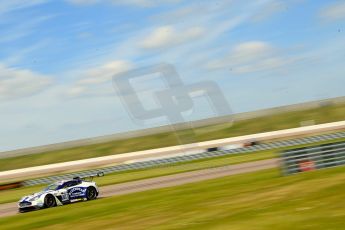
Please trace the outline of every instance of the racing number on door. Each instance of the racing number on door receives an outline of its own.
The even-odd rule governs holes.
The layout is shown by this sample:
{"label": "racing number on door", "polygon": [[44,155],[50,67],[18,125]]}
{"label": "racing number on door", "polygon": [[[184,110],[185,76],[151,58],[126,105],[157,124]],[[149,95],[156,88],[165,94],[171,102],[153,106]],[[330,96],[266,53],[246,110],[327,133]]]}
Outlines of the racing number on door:
{"label": "racing number on door", "polygon": [[69,200],[68,193],[67,192],[63,192],[62,194],[61,192],[61,200],[64,201]]}

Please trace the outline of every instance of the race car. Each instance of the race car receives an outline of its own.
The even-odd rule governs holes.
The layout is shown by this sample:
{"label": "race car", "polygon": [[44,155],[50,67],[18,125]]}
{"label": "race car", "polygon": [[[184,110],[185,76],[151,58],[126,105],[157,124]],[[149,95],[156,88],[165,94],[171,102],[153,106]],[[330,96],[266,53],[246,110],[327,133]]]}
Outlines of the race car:
{"label": "race car", "polygon": [[97,184],[93,181],[93,177],[98,176],[102,176],[104,175],[103,171],[95,175],[91,175],[86,177],[76,177],[70,180],[60,181],[52,184],[48,186],[40,192],[30,195],[22,197],[18,202],[18,206],[19,212],[24,212],[63,205],[71,203],[78,201],[82,201],[93,200],[97,198],[99,194],[99,190]]}

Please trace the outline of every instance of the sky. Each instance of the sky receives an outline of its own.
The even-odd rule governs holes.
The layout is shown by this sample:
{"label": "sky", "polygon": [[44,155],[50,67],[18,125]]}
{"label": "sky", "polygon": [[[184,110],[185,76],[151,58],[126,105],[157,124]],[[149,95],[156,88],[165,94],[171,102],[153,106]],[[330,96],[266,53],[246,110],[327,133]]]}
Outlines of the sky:
{"label": "sky", "polygon": [[[345,1],[299,0],[260,0],[252,1],[230,0],[216,1],[174,0],[1,0],[0,5],[0,151],[4,151],[105,135],[167,124],[165,118],[147,122],[137,122],[126,108],[113,87],[112,77],[123,72],[167,62],[174,67],[185,84],[191,85],[210,80],[219,86],[234,113],[238,113],[315,100],[344,96],[345,75]],[[144,77],[134,85],[144,106],[153,107],[158,106],[153,98],[156,91],[162,90],[159,77]],[[194,120],[216,116],[202,98],[195,98],[194,107],[184,115],[186,120]]]}

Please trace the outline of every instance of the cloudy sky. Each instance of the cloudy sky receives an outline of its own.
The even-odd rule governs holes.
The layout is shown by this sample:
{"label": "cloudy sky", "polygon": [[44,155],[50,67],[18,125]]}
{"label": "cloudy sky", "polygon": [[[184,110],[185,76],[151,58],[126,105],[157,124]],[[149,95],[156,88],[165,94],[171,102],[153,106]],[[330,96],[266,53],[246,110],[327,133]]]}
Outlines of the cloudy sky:
{"label": "cloudy sky", "polygon": [[[161,63],[170,63],[175,67],[186,85],[204,81],[213,81],[219,85],[235,113],[332,97],[344,96],[345,75],[345,1],[299,0],[258,0],[254,1],[226,0],[221,1],[169,0],[5,0],[0,3],[0,151],[104,135],[162,125],[164,121],[146,124],[136,123],[121,102],[112,85],[112,75],[125,71]],[[144,93],[140,97],[144,104],[152,105],[151,92],[159,89],[156,83],[145,80],[137,83],[138,92]],[[186,119],[197,119],[214,116],[200,98],[195,107],[186,115]]]}

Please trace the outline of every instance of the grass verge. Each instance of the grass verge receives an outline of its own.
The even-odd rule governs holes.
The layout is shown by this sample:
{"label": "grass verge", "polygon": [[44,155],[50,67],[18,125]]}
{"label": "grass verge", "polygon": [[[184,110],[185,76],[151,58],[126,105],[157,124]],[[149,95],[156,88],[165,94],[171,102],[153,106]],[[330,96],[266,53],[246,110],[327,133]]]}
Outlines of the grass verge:
{"label": "grass verge", "polygon": [[232,176],[185,185],[115,197],[108,198],[49,209],[0,219],[0,226],[4,229],[89,229],[151,229],[155,230],[162,229],[204,229],[259,230],[272,229],[287,230],[311,229],[315,230],[328,229],[336,230],[344,229],[345,207],[345,167],[339,167],[280,178],[278,170],[269,170]]}

